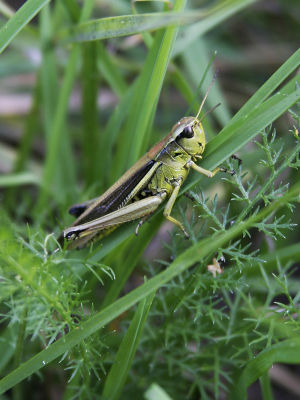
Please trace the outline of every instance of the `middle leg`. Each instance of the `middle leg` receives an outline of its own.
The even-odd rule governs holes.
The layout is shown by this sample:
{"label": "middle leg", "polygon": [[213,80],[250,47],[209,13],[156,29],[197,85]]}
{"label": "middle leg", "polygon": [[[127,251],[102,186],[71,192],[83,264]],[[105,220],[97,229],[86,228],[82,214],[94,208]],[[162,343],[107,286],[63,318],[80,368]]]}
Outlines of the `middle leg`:
{"label": "middle leg", "polygon": [[174,181],[173,186],[174,188],[168,201],[166,205],[163,213],[166,219],[178,226],[183,232],[187,239],[188,237],[189,239],[189,235],[186,231],[182,223],[170,215],[174,204],[179,192],[180,188],[182,184],[182,179]]}

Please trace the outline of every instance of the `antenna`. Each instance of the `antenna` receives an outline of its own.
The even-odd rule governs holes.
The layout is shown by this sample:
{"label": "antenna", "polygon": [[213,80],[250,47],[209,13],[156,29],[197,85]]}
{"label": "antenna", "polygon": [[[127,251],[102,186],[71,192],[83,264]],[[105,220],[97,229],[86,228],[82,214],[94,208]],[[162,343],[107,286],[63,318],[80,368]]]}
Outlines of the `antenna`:
{"label": "antenna", "polygon": [[217,72],[216,72],[213,77],[211,82],[210,83],[205,95],[201,103],[198,111],[195,117],[195,120],[198,119],[198,118],[200,114],[207,97],[209,93],[216,78],[217,74]]}
{"label": "antenna", "polygon": [[210,113],[214,111],[215,109],[221,105],[221,103],[219,103],[214,106],[203,115],[199,121],[200,122]]}

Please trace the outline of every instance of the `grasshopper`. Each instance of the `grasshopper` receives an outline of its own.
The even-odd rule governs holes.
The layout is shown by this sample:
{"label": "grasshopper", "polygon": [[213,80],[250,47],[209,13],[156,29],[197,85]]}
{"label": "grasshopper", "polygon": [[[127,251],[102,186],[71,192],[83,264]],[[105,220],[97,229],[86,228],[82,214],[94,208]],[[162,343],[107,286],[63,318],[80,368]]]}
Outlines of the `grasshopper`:
{"label": "grasshopper", "polygon": [[102,237],[108,234],[119,225],[134,220],[139,220],[136,230],[136,235],[140,227],[155,211],[164,200],[168,199],[163,213],[165,218],[181,229],[185,236],[189,237],[182,223],[170,215],[181,187],[191,169],[210,178],[220,171],[228,171],[223,168],[217,168],[212,171],[207,170],[197,165],[197,161],[202,158],[206,143],[204,129],[198,117],[208,94],[208,90],[195,117],[185,117],[179,120],[173,127],[171,131],[165,138],[155,145],[140,159],[114,184],[103,194],[99,197],[84,203],[73,205],[68,212],[78,218],[69,228],[64,229],[58,241],[63,245],[64,241],[68,243],[68,248],[82,247],[93,239]]}

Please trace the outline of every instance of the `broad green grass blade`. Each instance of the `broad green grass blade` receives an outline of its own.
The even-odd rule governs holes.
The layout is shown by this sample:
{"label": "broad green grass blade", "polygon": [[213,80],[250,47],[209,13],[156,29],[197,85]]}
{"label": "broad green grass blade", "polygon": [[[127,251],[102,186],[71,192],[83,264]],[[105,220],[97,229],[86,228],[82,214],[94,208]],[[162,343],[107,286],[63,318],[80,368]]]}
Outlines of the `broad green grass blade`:
{"label": "broad green grass blade", "polygon": [[61,33],[61,37],[68,42],[79,42],[100,40],[136,34],[165,27],[172,25],[185,24],[196,21],[206,16],[210,11],[202,11],[196,10],[192,12],[169,12],[127,15],[103,18],[101,19],[89,21],[81,24]]}
{"label": "broad green grass blade", "polygon": [[130,325],[117,353],[113,364],[106,379],[103,394],[102,393],[103,399],[112,400],[116,400],[120,398],[123,387],[125,383],[142,334],[155,294],[154,292],[141,301]]}
{"label": "broad green grass blade", "polygon": [[0,55],[4,50],[14,38],[32,19],[50,0],[27,0],[17,11],[6,23],[0,30]]}
{"label": "broad green grass blade", "polygon": [[265,350],[258,354],[256,358],[250,361],[240,375],[235,381],[230,397],[231,399],[236,400],[242,399],[247,397],[247,388],[267,371],[271,368],[273,363],[300,364],[300,338],[289,339],[269,347]]}
{"label": "broad green grass blade", "polygon": [[227,125],[209,145],[206,151],[207,158],[211,158],[218,159],[220,163],[226,159],[220,154],[216,154],[217,147],[224,149],[227,145],[233,141],[236,142],[236,151],[241,148],[244,144],[248,142],[257,134],[267,126],[269,125],[299,100],[300,96],[300,90],[297,86],[300,81],[300,75],[290,80],[281,90],[255,108],[247,115],[237,120],[232,124]]}
{"label": "broad green grass blade", "polygon": [[231,228],[227,231],[215,235],[214,240],[208,238],[201,240],[189,248],[174,260],[167,269],[161,272],[143,284],[92,317],[85,322],[81,324],[80,329],[75,329],[21,365],[5,377],[0,382],[0,394],[1,394],[63,354],[101,328],[138,302],[146,297],[202,259],[209,254],[233,239],[252,226],[258,221],[262,220],[277,210],[285,206],[290,201],[299,195],[300,187],[300,182],[297,182],[288,192],[265,208],[257,214],[249,218],[244,222]]}
{"label": "broad green grass blade", "polygon": [[[65,40],[73,42],[77,42],[108,39],[109,38],[131,35],[161,28],[173,25],[182,25],[187,24],[204,19],[204,23],[200,22],[198,26],[196,23],[192,32],[191,27],[186,37],[194,40],[202,34],[232,15],[254,2],[256,0],[228,0],[230,1],[220,2],[214,7],[200,10],[196,9],[191,11],[181,12],[165,12],[125,15],[105,18],[89,21],[73,27],[60,33],[60,37]],[[181,48],[178,46],[180,53],[186,47],[187,43],[183,38],[181,44]],[[174,7],[174,11],[179,11],[176,7]]]}

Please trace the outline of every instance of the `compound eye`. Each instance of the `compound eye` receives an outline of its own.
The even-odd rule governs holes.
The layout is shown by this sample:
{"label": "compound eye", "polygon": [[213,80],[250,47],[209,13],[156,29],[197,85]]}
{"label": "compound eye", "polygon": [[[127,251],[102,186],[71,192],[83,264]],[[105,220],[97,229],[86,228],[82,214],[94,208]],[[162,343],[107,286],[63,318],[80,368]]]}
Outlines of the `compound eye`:
{"label": "compound eye", "polygon": [[189,125],[185,127],[181,133],[180,136],[186,138],[192,138],[194,136],[194,132],[192,126]]}

